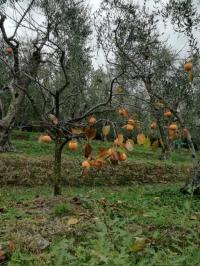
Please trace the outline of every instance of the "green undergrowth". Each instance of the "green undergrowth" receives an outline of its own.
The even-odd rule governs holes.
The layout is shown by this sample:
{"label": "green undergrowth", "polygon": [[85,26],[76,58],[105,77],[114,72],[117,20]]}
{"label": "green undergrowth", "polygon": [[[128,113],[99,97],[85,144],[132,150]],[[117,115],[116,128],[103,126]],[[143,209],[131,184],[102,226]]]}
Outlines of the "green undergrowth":
{"label": "green undergrowth", "polygon": [[[50,265],[60,266],[70,265],[75,266],[89,265],[130,266],[134,265],[147,266],[197,266],[200,262],[200,252],[199,248],[200,242],[199,232],[200,222],[200,211],[199,198],[193,198],[182,195],[179,191],[181,184],[165,184],[161,185],[142,185],[110,187],[68,187],[63,189],[63,197],[52,198],[52,189],[48,187],[37,187],[33,188],[19,187],[6,187],[0,190],[0,241],[3,247],[7,243],[12,243],[13,249],[7,251],[7,260],[5,265],[11,266],[32,265],[43,266]],[[45,248],[40,248],[43,242],[47,244]]]}

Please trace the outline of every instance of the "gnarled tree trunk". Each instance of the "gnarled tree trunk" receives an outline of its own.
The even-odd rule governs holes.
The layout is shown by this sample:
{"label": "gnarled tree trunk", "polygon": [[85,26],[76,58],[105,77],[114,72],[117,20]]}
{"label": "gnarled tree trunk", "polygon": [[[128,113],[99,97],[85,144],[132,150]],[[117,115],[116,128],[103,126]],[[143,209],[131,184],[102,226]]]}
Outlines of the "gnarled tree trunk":
{"label": "gnarled tree trunk", "polygon": [[33,78],[36,76],[41,60],[40,53],[40,49],[37,49],[28,60],[29,64],[22,67],[21,72],[19,69],[19,65],[14,67],[17,69],[16,76],[14,76],[11,90],[12,96],[7,113],[0,121],[0,152],[5,152],[14,150],[12,144],[11,146],[10,135],[13,127],[20,110],[20,108],[26,94],[31,83],[31,78]]}
{"label": "gnarled tree trunk", "polygon": [[12,99],[10,103],[9,108],[6,115],[0,122],[0,152],[14,151],[14,148],[11,143],[10,137],[12,128],[13,128],[16,118],[19,113],[19,110],[24,98],[25,94],[23,91],[15,90],[15,93],[13,93]]}

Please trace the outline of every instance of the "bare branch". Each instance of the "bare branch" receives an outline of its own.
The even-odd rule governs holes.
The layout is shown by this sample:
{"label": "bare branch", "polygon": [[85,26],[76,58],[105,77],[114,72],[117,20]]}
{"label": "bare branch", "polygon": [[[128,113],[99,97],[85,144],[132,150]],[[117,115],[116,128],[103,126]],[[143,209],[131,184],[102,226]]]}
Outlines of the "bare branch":
{"label": "bare branch", "polygon": [[17,32],[17,31],[25,17],[32,7],[33,3],[34,5],[35,0],[32,0],[28,7],[25,11],[21,18],[17,24],[15,30],[13,34],[9,39],[12,40],[15,36]]}
{"label": "bare branch", "polygon": [[110,87],[109,97],[108,98],[105,102],[97,104],[98,105],[94,106],[87,111],[86,113],[79,117],[74,119],[71,119],[70,122],[76,122],[81,120],[94,113],[96,110],[97,109],[101,107],[105,106],[110,102],[111,102],[113,95],[113,88],[114,84],[118,78],[122,76],[125,73],[123,72],[121,73],[116,77],[112,80]]}

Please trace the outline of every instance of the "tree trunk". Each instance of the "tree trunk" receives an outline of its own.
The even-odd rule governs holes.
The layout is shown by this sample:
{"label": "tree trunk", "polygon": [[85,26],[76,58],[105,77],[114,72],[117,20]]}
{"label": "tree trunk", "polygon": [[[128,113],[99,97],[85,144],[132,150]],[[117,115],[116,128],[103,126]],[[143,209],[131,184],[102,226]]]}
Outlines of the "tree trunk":
{"label": "tree trunk", "polygon": [[54,179],[53,177],[54,185],[54,196],[62,195],[61,194],[61,165],[62,151],[60,143],[57,140],[55,143],[55,147],[54,164]]}
{"label": "tree trunk", "polygon": [[165,160],[169,159],[171,151],[170,148],[170,146],[167,134],[166,133],[164,128],[164,124],[162,123],[161,119],[158,114],[158,116],[156,118],[160,134],[162,142],[162,151],[160,156],[160,160]]}
{"label": "tree trunk", "polygon": [[11,132],[9,128],[5,128],[5,129],[0,130],[0,152],[10,152],[15,150],[13,145],[11,143],[10,136],[10,132]]}
{"label": "tree trunk", "polygon": [[191,171],[192,177],[192,179],[187,181],[183,188],[181,188],[181,192],[185,194],[193,194],[200,195],[200,164],[198,160],[197,154],[192,140],[190,132],[188,131],[187,135],[187,139],[189,147],[192,157],[193,166],[193,170]]}
{"label": "tree trunk", "polygon": [[13,96],[7,113],[5,117],[1,120],[0,129],[0,152],[4,152],[13,151],[14,149],[14,148],[11,143],[10,138],[11,137],[10,135],[15,122],[16,118],[19,113],[19,110],[22,103],[25,95],[23,91],[17,92],[16,90],[16,92]]}
{"label": "tree trunk", "polygon": [[[41,60],[41,51],[39,48],[34,51],[30,57],[27,64],[20,67],[19,59],[18,48],[15,47],[13,51],[14,51],[13,58],[14,58],[13,69],[14,74],[13,79],[11,91],[12,97],[7,113],[0,121],[0,151],[5,151],[3,152],[9,151],[13,149],[10,143],[10,134],[20,110],[20,107],[31,83],[31,79],[35,77],[37,73]],[[23,74],[23,71],[28,74],[31,78],[30,78],[26,75]]]}

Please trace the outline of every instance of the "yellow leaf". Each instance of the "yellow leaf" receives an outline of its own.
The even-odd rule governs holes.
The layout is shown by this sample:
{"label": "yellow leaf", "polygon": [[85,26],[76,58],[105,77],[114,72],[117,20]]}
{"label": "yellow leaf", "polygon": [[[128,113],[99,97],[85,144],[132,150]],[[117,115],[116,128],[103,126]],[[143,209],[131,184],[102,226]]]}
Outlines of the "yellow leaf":
{"label": "yellow leaf", "polygon": [[145,135],[142,133],[138,135],[137,138],[137,142],[139,145],[143,145],[145,143],[146,139]]}
{"label": "yellow leaf", "polygon": [[74,225],[78,223],[80,221],[76,218],[71,217],[68,221],[67,224],[70,225]]}
{"label": "yellow leaf", "polygon": [[119,143],[122,144],[124,140],[124,138],[123,134],[118,134],[117,138]]}
{"label": "yellow leaf", "polygon": [[131,251],[133,252],[137,252],[141,251],[145,248],[146,240],[145,238],[141,237],[136,237],[136,239],[132,246],[131,247]]}
{"label": "yellow leaf", "polygon": [[104,126],[102,129],[102,132],[104,136],[107,136],[110,132],[110,125],[106,125],[108,126]]}
{"label": "yellow leaf", "polygon": [[125,144],[125,148],[130,152],[133,151],[134,147],[134,142],[130,139],[128,139]]}
{"label": "yellow leaf", "polygon": [[84,133],[84,129],[82,128],[72,128],[72,134],[75,135],[79,135],[83,133]]}

